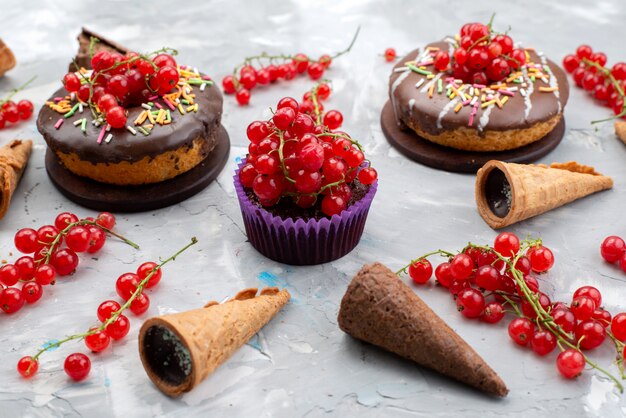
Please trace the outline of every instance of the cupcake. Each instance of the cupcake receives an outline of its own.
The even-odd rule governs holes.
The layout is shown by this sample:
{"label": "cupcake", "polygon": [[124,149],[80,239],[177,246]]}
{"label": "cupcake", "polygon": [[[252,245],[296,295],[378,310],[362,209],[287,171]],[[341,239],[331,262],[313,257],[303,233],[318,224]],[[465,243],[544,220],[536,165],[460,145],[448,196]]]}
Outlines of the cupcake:
{"label": "cupcake", "polygon": [[389,94],[398,124],[413,131],[420,137],[437,144],[458,150],[485,152],[513,150],[538,141],[557,129],[563,118],[563,112],[569,96],[569,86],[563,70],[541,52],[532,48],[515,47],[511,36],[493,31],[491,24],[471,23],[463,26],[457,36],[430,43],[408,54],[394,68],[389,81]]}
{"label": "cupcake", "polygon": [[320,84],[304,96],[302,104],[289,97],[281,99],[270,121],[254,121],[248,126],[247,133],[250,143],[247,156],[239,165],[234,180],[248,239],[259,252],[276,261],[294,265],[308,265],[325,263],[346,255],[357,245],[363,232],[368,212],[377,188],[377,172],[365,157],[361,146],[346,133],[337,130],[344,119],[339,111],[333,110],[324,113],[322,101],[328,97],[330,90],[326,84]]}

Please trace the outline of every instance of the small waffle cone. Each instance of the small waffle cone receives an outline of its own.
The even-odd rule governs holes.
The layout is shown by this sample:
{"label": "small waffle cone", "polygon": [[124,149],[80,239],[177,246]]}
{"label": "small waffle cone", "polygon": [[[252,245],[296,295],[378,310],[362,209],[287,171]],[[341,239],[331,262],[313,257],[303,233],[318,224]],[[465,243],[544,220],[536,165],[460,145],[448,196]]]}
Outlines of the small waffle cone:
{"label": "small waffle cone", "polygon": [[8,210],[12,196],[21,178],[30,156],[32,149],[32,141],[28,140],[15,140],[0,148],[0,219],[2,219]]}
{"label": "small waffle cone", "polygon": [[624,121],[616,121],[615,124],[615,130],[616,134],[620,140],[626,144],[626,122]]}
{"label": "small waffle cone", "polygon": [[8,46],[0,39],[0,78],[8,71],[15,67],[16,63],[16,60],[14,55]]}
{"label": "small waffle cone", "polygon": [[[289,291],[275,288],[264,288],[258,296],[256,288],[242,290],[233,298],[224,303],[210,302],[203,308],[170,315],[166,315],[149,319],[143,325],[139,333],[139,349],[142,362],[149,377],[160,390],[171,397],[175,397],[194,388],[269,322],[290,299]],[[148,350],[157,348],[145,346],[146,334],[152,326],[161,326],[174,333],[191,354],[191,371],[181,384],[175,384],[161,376],[158,371],[152,368],[146,356]]]}
{"label": "small waffle cone", "polygon": [[342,300],[338,317],[339,327],[351,336],[382,348],[487,393],[504,397],[509,391],[502,380],[479,355],[387,267],[379,263],[363,267],[352,280]]}
{"label": "small waffle cone", "polygon": [[[477,173],[475,192],[476,201],[479,213],[490,227],[498,229],[543,213],[599,191],[612,188],[613,180],[609,177],[599,174],[591,167],[582,165],[575,162],[561,163],[554,163],[549,166],[508,163],[492,160],[486,163]],[[489,207],[486,195],[486,185],[488,174],[496,168],[502,171],[510,185],[511,191],[511,208],[505,217],[496,216]]]}

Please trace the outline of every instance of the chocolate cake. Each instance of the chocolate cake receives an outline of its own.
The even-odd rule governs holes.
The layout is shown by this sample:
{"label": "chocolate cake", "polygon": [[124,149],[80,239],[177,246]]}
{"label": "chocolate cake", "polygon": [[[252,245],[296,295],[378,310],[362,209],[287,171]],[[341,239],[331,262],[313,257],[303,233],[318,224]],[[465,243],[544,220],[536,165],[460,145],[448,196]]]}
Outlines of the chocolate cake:
{"label": "chocolate cake", "polygon": [[432,51],[448,51],[451,56],[456,41],[448,37],[446,40],[428,44],[425,48],[413,51],[399,61],[392,72],[389,83],[389,93],[398,124],[414,131],[421,137],[438,144],[466,151],[502,151],[518,148],[541,139],[554,129],[563,117],[563,111],[569,96],[569,87],[564,72],[543,54],[532,49],[526,49],[527,63],[518,70],[514,70],[506,79],[486,85],[469,84],[454,78],[450,71],[440,71],[427,64]]}

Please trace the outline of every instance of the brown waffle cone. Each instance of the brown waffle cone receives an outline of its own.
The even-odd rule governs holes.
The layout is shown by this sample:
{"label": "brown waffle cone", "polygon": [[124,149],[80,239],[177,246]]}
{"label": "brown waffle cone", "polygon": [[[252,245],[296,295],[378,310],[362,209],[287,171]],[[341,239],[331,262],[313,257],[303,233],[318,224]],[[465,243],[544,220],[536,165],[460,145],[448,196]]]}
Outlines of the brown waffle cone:
{"label": "brown waffle cone", "polygon": [[91,42],[91,37],[94,37],[100,40],[94,46],[94,54],[102,50],[105,50],[111,52],[117,52],[123,55],[130,51],[129,49],[119,44],[109,40],[94,32],[88,29],[83,27],[81,32],[76,39],[79,41],[79,50],[74,60],[78,66],[78,69],[73,61],[69,66],[70,72],[78,71],[81,67],[87,69],[91,69],[91,59],[89,51],[89,47]]}
{"label": "brown waffle cone", "polygon": [[[275,288],[264,288],[258,296],[256,288],[242,290],[233,298],[224,303],[210,302],[203,308],[149,319],[143,324],[139,333],[139,350],[141,359],[148,376],[161,391],[170,396],[175,397],[191,390],[202,381],[269,322],[290,299],[289,291]],[[176,369],[172,369],[172,357],[163,357],[164,350],[183,352],[187,349],[188,357]],[[163,328],[172,334],[158,335]],[[189,372],[180,374],[182,369]]]}
{"label": "brown waffle cone", "polygon": [[8,71],[15,67],[16,63],[16,60],[14,55],[8,46],[0,38],[0,78]]}
{"label": "brown waffle cone", "polygon": [[[491,160],[486,163],[477,173],[475,194],[478,211],[488,225],[496,230],[543,213],[596,192],[612,188],[613,180],[609,177],[599,174],[591,167],[582,165],[575,162],[561,163],[554,163],[549,166],[520,164]],[[493,213],[488,204],[486,193],[487,177],[495,168],[503,172],[510,186],[510,209],[505,217],[500,217]]]}
{"label": "brown waffle cone", "polygon": [[338,316],[339,327],[345,332],[354,337],[380,347],[461,382],[493,395],[504,396],[509,392],[506,385],[480,356],[387,267],[379,263],[363,267],[352,280],[342,300]]}
{"label": "brown waffle cone", "polygon": [[626,144],[626,122],[624,121],[616,121],[615,124],[615,130],[616,134],[620,140]]}
{"label": "brown waffle cone", "polygon": [[12,196],[21,178],[30,156],[32,149],[32,141],[28,140],[15,140],[0,148],[0,219],[2,219],[8,210]]}

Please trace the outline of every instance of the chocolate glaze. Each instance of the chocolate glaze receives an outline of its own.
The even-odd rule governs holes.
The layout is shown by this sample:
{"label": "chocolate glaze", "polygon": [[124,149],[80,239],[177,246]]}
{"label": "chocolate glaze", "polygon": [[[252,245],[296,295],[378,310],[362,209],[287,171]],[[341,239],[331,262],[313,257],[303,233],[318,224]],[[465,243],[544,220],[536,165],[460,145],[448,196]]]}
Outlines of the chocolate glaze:
{"label": "chocolate glaze", "polygon": [[191,357],[188,350],[174,333],[162,326],[152,326],[147,331],[143,341],[144,347],[145,357],[150,368],[157,376],[169,384],[176,386],[184,383],[187,379],[191,371],[190,367]]}
{"label": "chocolate glaze", "polygon": [[485,184],[485,196],[489,207],[493,214],[501,218],[506,217],[510,210],[511,206],[511,187],[504,173],[499,168],[494,168],[487,176]]}
{"label": "chocolate glaze", "polygon": [[[389,94],[395,109],[397,120],[401,123],[417,125],[426,132],[435,135],[447,130],[454,130],[460,127],[468,127],[468,122],[471,111],[471,106],[464,106],[457,114],[451,108],[441,119],[441,129],[437,125],[437,121],[443,108],[451,102],[444,94],[434,94],[432,98],[428,97],[427,91],[421,92],[422,88],[428,83],[426,76],[411,71],[406,75],[401,72],[393,71],[390,77]],[[542,86],[549,87],[543,81],[539,80],[534,83],[534,90],[530,96],[532,107],[527,118],[525,114],[526,107],[524,98],[518,91],[501,109],[494,105],[490,112],[489,119],[482,132],[486,130],[499,131],[528,128],[539,122],[544,122],[561,113],[567,102],[569,95],[569,86],[564,72],[553,61],[545,60],[547,64],[558,83],[558,99],[554,93],[539,92],[538,87]],[[399,61],[394,70],[404,67],[405,62],[414,60],[418,57],[420,49],[413,51]],[[444,51],[452,50],[449,43],[444,41],[440,41],[426,45],[439,48]],[[472,126],[477,129],[480,118],[486,110],[479,107]],[[541,63],[541,58],[535,51],[529,51],[531,62]],[[422,79],[426,79],[420,88],[414,87]],[[439,72],[429,65],[428,70],[435,74]],[[445,78],[451,75],[443,74],[442,76],[445,88]],[[414,101],[412,107],[409,101]],[[404,78],[395,83],[400,77]],[[394,90],[394,83],[398,84]]]}
{"label": "chocolate glaze", "polygon": [[[173,122],[169,125],[155,126],[150,135],[146,136],[140,133],[133,135],[126,129],[111,129],[114,138],[108,143],[97,144],[97,139],[102,128],[92,125],[93,116],[88,108],[82,113],[78,113],[67,119],[58,130],[53,127],[62,115],[47,106],[43,106],[38,116],[37,127],[51,149],[56,152],[76,153],[80,159],[96,163],[118,163],[122,161],[138,161],[145,157],[155,157],[167,151],[190,145],[197,138],[201,137],[212,143],[204,145],[213,150],[216,135],[220,125],[223,99],[218,87],[210,85],[203,91],[194,86],[195,101],[199,106],[198,113],[192,112],[181,115],[177,110],[171,112]],[[128,120],[130,125],[144,109],[139,106],[128,109]],[[73,125],[73,121],[87,117],[87,128],[85,133]],[[52,97],[64,97],[69,93],[62,87]],[[158,98],[157,102],[167,109],[167,105]]]}

